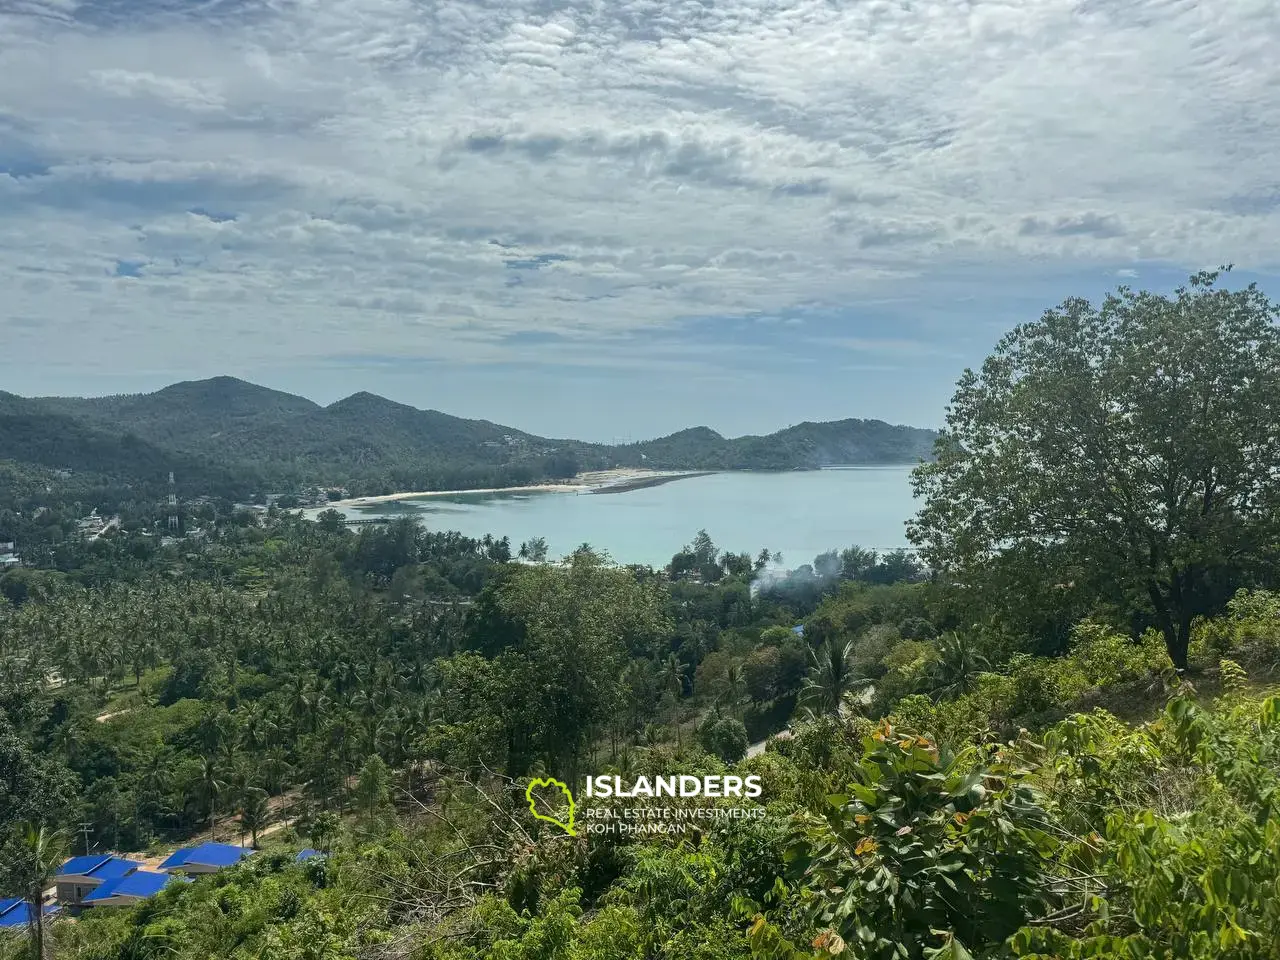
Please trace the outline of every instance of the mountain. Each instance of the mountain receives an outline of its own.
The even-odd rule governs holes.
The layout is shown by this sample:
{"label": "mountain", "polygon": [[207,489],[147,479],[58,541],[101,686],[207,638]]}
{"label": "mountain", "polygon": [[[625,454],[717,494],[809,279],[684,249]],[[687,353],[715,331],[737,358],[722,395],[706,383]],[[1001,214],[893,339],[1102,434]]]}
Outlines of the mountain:
{"label": "mountain", "polygon": [[839,464],[914,462],[929,455],[935,432],[865,419],[800,424],[769,435],[727,438],[702,425],[659,438],[618,447],[563,439],[548,439],[488,421],[459,418],[433,410],[421,410],[363,391],[327,406],[230,377],[178,383],[150,394],[89,398],[23,398],[0,393],[0,458],[75,470],[94,470],[117,478],[160,477],[180,470],[187,481],[219,482],[229,475],[267,484],[342,483],[364,491],[379,487],[420,489],[516,484],[616,466],[645,466],[657,469],[806,469]]}
{"label": "mountain", "polygon": [[929,456],[937,433],[924,429],[890,425],[881,421],[849,419],[827,423],[806,422],[765,436],[747,436],[729,439],[704,426],[689,429],[661,438],[622,448],[643,454],[643,462],[670,468],[705,469],[811,469],[825,466],[882,463],[911,463]]}
{"label": "mountain", "polygon": [[204,490],[222,492],[237,487],[232,472],[201,457],[177,453],[141,438],[126,425],[102,427],[62,412],[41,400],[26,399],[0,391],[0,459],[51,469],[89,475],[101,481],[118,481],[157,491],[166,483],[168,471],[179,471]]}
{"label": "mountain", "polygon": [[36,402],[53,411],[71,416],[100,429],[115,430],[125,428],[142,439],[171,449],[198,452],[221,452],[225,443],[235,444],[233,438],[244,432],[278,423],[323,408],[309,400],[226,376],[200,381],[179,382],[150,394],[122,395],[98,398],[40,398]]}

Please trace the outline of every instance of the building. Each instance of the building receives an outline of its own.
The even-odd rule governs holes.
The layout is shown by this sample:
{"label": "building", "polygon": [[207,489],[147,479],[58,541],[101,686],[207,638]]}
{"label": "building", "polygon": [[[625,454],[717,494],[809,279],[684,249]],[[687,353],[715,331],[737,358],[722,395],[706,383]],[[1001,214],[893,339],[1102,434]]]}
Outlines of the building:
{"label": "building", "polygon": [[142,864],[109,854],[92,854],[72,858],[63,864],[55,878],[57,901],[66,908],[79,908],[89,894],[106,882],[122,878],[139,869]]}
{"label": "building", "polygon": [[159,866],[160,871],[181,871],[188,874],[209,874],[237,864],[243,859],[253,854],[255,850],[238,846],[214,842],[206,842],[195,847],[181,848],[176,851]]}
{"label": "building", "polygon": [[120,878],[104,882],[84,898],[82,907],[125,906],[133,905],[160,892],[171,882],[177,882],[180,878],[169,874],[140,869]]}
{"label": "building", "polygon": [[[30,924],[33,916],[30,902],[17,896],[12,898],[0,898],[0,930],[11,929],[26,929]],[[43,907],[43,914],[48,917],[59,912],[59,906],[46,903]]]}
{"label": "building", "polygon": [[295,862],[301,863],[316,858],[325,859],[325,854],[313,848],[305,848],[298,853],[295,858]]}

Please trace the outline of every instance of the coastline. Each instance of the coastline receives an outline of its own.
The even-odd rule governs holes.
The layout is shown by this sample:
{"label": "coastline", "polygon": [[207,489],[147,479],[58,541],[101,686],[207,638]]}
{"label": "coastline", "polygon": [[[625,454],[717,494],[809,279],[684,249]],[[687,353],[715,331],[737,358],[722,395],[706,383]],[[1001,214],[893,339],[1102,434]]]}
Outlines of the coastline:
{"label": "coastline", "polygon": [[409,491],[353,498],[329,502],[324,508],[345,509],[409,500],[478,494],[526,493],[619,493],[658,485],[680,479],[708,475],[715,471],[659,471],[627,468],[579,473],[570,481],[497,488],[480,488],[432,491]]}
{"label": "coastline", "polygon": [[717,471],[701,471],[684,473],[655,473],[650,476],[639,476],[589,488],[588,492],[592,494],[611,494],[627,492],[661,485],[678,480],[711,475]]}

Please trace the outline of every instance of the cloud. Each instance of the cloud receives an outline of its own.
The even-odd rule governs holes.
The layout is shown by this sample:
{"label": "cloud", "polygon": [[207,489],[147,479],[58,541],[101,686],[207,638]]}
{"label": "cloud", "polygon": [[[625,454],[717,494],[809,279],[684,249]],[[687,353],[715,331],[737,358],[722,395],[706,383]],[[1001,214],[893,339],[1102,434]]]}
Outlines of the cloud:
{"label": "cloud", "polygon": [[[207,361],[234,363],[248,342],[272,360],[396,354],[496,363],[509,361],[523,333],[579,344],[568,362],[584,365],[630,335],[649,333],[624,362],[677,362],[654,351],[689,327],[747,315],[789,319],[902,295],[952,304],[1015,275],[1135,262],[1280,269],[1280,182],[1271,159],[1280,151],[1280,12],[1265,0],[1213,5],[1205,0],[1100,0],[860,2],[737,0],[671,6],[651,0],[336,0],[319,6],[262,0],[106,2],[0,0],[0,272],[10,316],[41,320],[48,335],[14,324],[8,348],[26,364],[48,363],[81,341],[56,335],[90,319],[103,334],[82,360],[180,365],[198,336]],[[848,319],[841,348],[874,355],[929,348],[927,338],[893,339]],[[732,362],[728,353],[688,361],[701,370]],[[935,294],[934,275],[965,278]]]}

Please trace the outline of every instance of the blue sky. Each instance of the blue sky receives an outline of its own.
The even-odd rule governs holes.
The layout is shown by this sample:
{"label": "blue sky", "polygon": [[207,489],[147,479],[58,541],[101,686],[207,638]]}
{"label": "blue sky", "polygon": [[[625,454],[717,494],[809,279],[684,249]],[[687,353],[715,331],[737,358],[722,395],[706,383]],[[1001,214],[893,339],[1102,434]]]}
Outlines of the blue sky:
{"label": "blue sky", "polygon": [[214,0],[210,2],[0,0],[0,319],[0,388],[25,394],[130,392],[226,373],[330,402],[358,390],[551,435],[635,439],[703,423],[732,435],[848,415],[935,426],[962,367],[977,364],[1004,331],[1072,294],[1096,298],[1119,283],[1168,290],[1195,270],[1227,262],[1280,298],[1280,10],[1272,0],[728,0],[674,4],[652,0]]}

